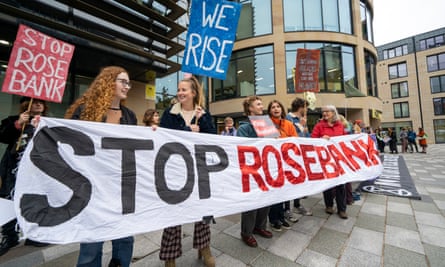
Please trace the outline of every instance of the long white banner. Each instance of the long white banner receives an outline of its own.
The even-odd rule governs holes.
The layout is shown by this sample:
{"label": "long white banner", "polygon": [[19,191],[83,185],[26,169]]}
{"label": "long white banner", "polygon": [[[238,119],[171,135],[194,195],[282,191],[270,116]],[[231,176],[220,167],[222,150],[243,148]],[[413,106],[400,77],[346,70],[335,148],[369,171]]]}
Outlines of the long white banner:
{"label": "long white banner", "polygon": [[28,146],[21,161],[18,173],[14,203],[20,225],[28,238],[45,242],[56,243],[87,242],[108,240],[201,220],[203,216],[213,215],[218,217],[250,210],[284,201],[318,193],[338,184],[375,178],[382,173],[382,164],[371,138],[364,134],[337,137],[330,140],[305,138],[292,138],[274,139],[233,137],[186,132],[159,128],[155,131],[148,127],[120,125],[48,118],[42,118],[34,137]]}

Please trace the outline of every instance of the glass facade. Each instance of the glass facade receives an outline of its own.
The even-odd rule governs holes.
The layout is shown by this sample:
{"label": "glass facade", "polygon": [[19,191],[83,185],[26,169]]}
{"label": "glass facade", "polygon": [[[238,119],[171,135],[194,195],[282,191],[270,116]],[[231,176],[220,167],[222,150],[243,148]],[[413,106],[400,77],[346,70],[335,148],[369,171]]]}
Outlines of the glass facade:
{"label": "glass facade", "polygon": [[238,27],[236,37],[237,40],[268,34],[272,34],[272,27],[271,0],[241,0],[242,7],[238,23]]}
{"label": "glass facade", "polygon": [[373,43],[373,33],[372,22],[373,20],[371,10],[365,1],[361,1],[360,4],[360,13],[361,23],[362,33],[363,39]]}
{"label": "glass facade", "polygon": [[350,34],[352,34],[351,17],[351,9],[349,0],[283,0],[284,26],[285,32],[300,31],[325,31],[340,32]]}
{"label": "glass facade", "polygon": [[222,100],[239,97],[243,97],[251,95],[260,95],[275,94],[275,84],[273,46],[263,46],[250,49],[243,50],[232,53],[231,59],[227,73],[226,80],[212,79],[212,90],[213,101],[217,101]]}
{"label": "glass facade", "polygon": [[321,92],[344,92],[344,83],[347,82],[357,88],[354,50],[352,46],[332,43],[288,43],[286,46],[286,66],[287,88],[287,93],[294,93],[295,90],[294,85],[293,69],[295,65],[297,50],[298,48],[313,49],[320,49],[319,87]]}

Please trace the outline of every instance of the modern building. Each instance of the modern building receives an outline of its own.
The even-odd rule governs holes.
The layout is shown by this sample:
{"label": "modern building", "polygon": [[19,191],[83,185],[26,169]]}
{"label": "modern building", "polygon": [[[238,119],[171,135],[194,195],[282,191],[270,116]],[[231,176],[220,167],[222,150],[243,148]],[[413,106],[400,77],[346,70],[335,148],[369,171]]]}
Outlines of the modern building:
{"label": "modern building", "polygon": [[383,103],[382,127],[392,127],[398,130],[402,127],[412,127],[416,132],[419,127],[423,127],[428,136],[427,143],[445,143],[445,28],[442,28],[393,42],[377,47],[378,55],[377,73],[378,77],[378,93]]}
{"label": "modern building", "polygon": [[[102,67],[113,65],[122,66],[128,70],[134,86],[129,93],[127,103],[136,113],[140,119],[147,108],[155,106],[155,100],[145,100],[145,88],[147,83],[154,83],[154,77],[161,78],[180,71],[180,65],[176,59],[176,54],[184,50],[184,44],[179,37],[187,32],[184,21],[187,17],[187,1],[181,0],[156,1],[150,0],[114,0],[92,1],[48,0],[0,0],[0,84],[2,86],[8,62],[19,25],[23,24],[47,35],[68,43],[75,45],[74,55],[70,64],[68,81],[65,90],[62,103],[50,103],[50,115],[56,117],[63,117],[65,111],[70,104],[82,94]],[[18,112],[19,96],[4,93],[0,93],[0,119]]]}
{"label": "modern building", "polygon": [[[350,120],[361,119],[365,124],[375,127],[380,125],[379,117],[383,106],[378,94],[376,69],[377,51],[373,43],[373,1],[363,0],[359,1],[343,0],[328,1],[324,0],[251,0],[241,1],[242,9],[237,32],[237,37],[228,70],[226,80],[211,79],[208,85],[209,107],[212,114],[217,117],[219,124],[225,116],[232,116],[236,120],[243,119],[242,102],[247,95],[257,95],[261,97],[265,106],[273,99],[281,101],[288,108],[295,97],[303,97],[303,93],[295,94],[292,71],[296,64],[296,53],[298,48],[317,49],[321,51],[319,74],[319,85],[320,91],[316,96],[316,110],[308,112],[309,126],[312,127],[321,115],[320,108],[325,105],[332,104]],[[345,97],[349,90],[360,90],[364,97]]]}

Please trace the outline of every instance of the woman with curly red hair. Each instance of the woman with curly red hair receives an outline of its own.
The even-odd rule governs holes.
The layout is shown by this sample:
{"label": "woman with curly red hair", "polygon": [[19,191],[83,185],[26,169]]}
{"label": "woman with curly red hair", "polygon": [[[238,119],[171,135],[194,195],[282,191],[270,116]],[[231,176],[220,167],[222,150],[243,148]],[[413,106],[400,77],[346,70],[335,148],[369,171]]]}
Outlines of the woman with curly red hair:
{"label": "woman with curly red hair", "polygon": [[[128,72],[123,68],[115,66],[110,66],[102,69],[101,71],[84,94],[72,104],[65,114],[65,118],[117,124],[124,124],[137,125],[137,119],[133,111],[124,106],[124,102],[131,87]],[[112,258],[109,266],[130,266],[133,250],[134,237],[126,237],[112,240]],[[103,242],[95,242],[93,243],[81,243],[77,266],[92,266],[101,267],[102,253]]]}

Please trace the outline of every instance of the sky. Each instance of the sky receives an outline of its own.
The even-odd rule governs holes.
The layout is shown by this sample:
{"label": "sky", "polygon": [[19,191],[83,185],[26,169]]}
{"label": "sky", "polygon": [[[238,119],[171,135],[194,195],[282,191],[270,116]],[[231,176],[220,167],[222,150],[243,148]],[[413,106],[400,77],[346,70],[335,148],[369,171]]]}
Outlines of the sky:
{"label": "sky", "polygon": [[440,28],[445,27],[445,0],[374,0],[374,33],[375,45],[378,46],[426,32]]}

